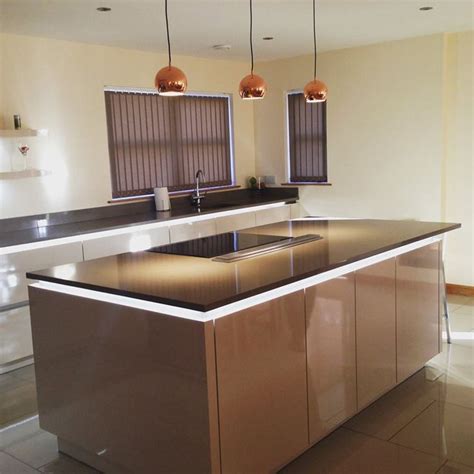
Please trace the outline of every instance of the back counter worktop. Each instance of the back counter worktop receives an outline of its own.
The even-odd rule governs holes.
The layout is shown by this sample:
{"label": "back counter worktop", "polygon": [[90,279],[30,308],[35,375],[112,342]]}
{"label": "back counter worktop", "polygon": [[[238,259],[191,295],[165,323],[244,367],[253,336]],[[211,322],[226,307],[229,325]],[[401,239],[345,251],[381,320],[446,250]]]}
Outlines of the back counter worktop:
{"label": "back counter worktop", "polygon": [[315,275],[455,229],[460,225],[424,222],[373,220],[313,220],[309,219],[284,222],[246,229],[244,233],[257,233],[295,237],[307,234],[320,234],[322,239],[257,257],[232,263],[224,263],[205,258],[155,253],[146,251],[122,254],[28,273],[29,278],[181,307],[205,312],[236,301]]}
{"label": "back counter worktop", "polygon": [[176,220],[191,218],[250,207],[256,207],[268,204],[282,202],[295,202],[298,198],[298,188],[269,188],[261,191],[248,189],[242,189],[209,193],[203,201],[201,209],[191,205],[189,196],[178,197],[171,200],[171,210],[162,212],[155,211],[155,205],[152,199],[139,202],[125,203],[94,208],[51,213],[0,220],[0,249],[23,244],[32,244],[43,241],[66,238],[75,236],[149,224],[170,223]]}

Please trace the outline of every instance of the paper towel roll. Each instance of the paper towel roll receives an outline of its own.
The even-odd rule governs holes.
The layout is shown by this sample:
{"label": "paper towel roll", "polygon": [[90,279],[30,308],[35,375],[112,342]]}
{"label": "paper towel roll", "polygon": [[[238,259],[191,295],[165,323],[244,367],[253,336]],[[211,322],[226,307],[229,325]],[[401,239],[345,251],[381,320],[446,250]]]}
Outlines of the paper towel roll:
{"label": "paper towel roll", "polygon": [[158,188],[154,188],[155,204],[156,210],[159,211],[165,211],[170,210],[170,200],[167,187],[160,187]]}

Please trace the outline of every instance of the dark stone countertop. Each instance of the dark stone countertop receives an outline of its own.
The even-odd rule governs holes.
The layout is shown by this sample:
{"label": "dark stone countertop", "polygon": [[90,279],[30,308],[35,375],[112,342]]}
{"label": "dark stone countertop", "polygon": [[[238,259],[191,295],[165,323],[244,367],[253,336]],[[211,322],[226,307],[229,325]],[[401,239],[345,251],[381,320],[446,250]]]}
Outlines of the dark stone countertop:
{"label": "dark stone countertop", "polygon": [[459,228],[461,224],[381,220],[316,220],[306,219],[279,223],[247,229],[242,232],[289,236],[320,234],[324,239],[303,244],[264,255],[231,263],[223,263],[204,258],[146,252],[129,253],[28,273],[29,278],[57,283],[202,311],[207,311],[344,265],[433,236]]}
{"label": "dark stone countertop", "polygon": [[203,203],[200,211],[191,205],[189,196],[172,199],[172,210],[163,212],[156,212],[154,208],[154,201],[139,202],[64,212],[31,216],[0,220],[0,248],[85,234],[132,226],[155,223],[208,214],[235,209],[281,202],[295,202],[298,198],[298,188],[291,189],[279,188],[268,188],[262,191],[257,191],[246,189],[209,193]]}

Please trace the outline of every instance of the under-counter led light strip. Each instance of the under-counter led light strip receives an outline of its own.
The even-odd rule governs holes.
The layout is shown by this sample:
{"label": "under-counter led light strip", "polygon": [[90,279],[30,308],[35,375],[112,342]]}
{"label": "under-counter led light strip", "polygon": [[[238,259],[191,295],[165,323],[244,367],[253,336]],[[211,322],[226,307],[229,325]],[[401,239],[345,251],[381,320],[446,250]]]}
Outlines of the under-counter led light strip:
{"label": "under-counter led light strip", "polygon": [[328,271],[321,274],[315,275],[251,297],[205,312],[198,311],[160,303],[151,302],[143,300],[65,285],[41,281],[30,286],[42,289],[105,302],[144,310],[162,314],[201,322],[212,321],[231,314],[269,301],[342,276],[380,262],[443,240],[443,235],[438,235],[409,244]]}
{"label": "under-counter led light strip", "polygon": [[211,212],[196,216],[171,219],[159,222],[152,222],[145,224],[140,224],[103,231],[95,231],[88,233],[67,237],[11,246],[0,248],[0,255],[5,255],[22,251],[44,248],[69,243],[85,241],[103,237],[127,234],[148,230],[201,221],[211,219],[218,217],[223,217],[280,207],[287,205],[286,201],[270,204],[253,206],[242,209],[237,209],[222,211]]}

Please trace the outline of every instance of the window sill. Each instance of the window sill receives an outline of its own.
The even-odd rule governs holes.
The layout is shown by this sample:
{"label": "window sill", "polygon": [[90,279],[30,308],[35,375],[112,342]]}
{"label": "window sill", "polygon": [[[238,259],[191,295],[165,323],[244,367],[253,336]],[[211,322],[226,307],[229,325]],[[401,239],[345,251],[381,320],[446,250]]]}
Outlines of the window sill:
{"label": "window sill", "polygon": [[326,182],[303,182],[299,183],[295,182],[296,183],[281,183],[282,186],[332,186],[332,183]]}
{"label": "window sill", "polygon": [[[133,196],[125,198],[117,198],[106,201],[110,204],[123,204],[133,202],[138,202],[149,201],[153,199],[155,195],[152,194],[144,196]],[[203,188],[202,191],[206,193],[213,193],[231,190],[241,188],[241,185],[232,185],[224,187],[214,188],[209,189]],[[190,195],[195,191],[191,190],[186,191],[180,191],[170,192],[169,195],[170,199]]]}
{"label": "window sill", "polygon": [[[206,193],[212,193],[225,191],[235,189],[237,189],[241,187],[240,185],[230,185],[228,186],[224,186],[216,188],[211,188],[207,189],[205,188],[201,188],[202,191]],[[170,198],[183,196],[190,195],[195,191],[193,190],[188,190],[184,191],[180,191],[170,192]]]}

